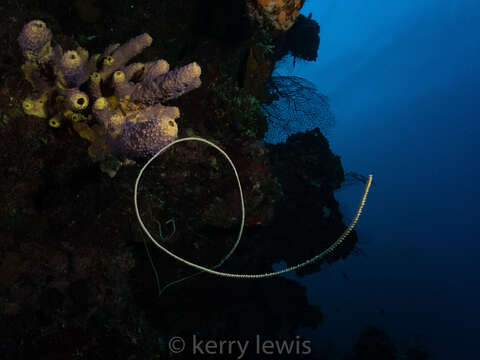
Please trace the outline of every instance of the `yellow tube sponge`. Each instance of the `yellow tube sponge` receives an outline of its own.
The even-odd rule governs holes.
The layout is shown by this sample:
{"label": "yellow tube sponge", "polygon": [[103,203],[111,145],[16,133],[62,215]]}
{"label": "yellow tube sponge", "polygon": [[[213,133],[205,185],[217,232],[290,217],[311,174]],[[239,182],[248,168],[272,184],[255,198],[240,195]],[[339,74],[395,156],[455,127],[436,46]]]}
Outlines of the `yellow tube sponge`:
{"label": "yellow tube sponge", "polygon": [[91,142],[93,142],[95,136],[93,131],[86,123],[82,122],[77,122],[73,124],[73,126],[74,130],[83,138],[90,141]]}
{"label": "yellow tube sponge", "polygon": [[61,123],[61,122],[58,116],[55,116],[48,120],[50,121],[48,122],[51,127],[56,128],[60,127]]}
{"label": "yellow tube sponge", "polygon": [[29,115],[34,116],[42,118],[47,118],[46,104],[47,100],[47,96],[45,95],[37,99],[34,99],[28,98],[22,102],[22,107],[24,111],[27,115]]}
{"label": "yellow tube sponge", "polygon": [[75,112],[81,111],[87,108],[89,103],[89,99],[86,93],[74,88],[75,89],[65,89],[62,91],[62,95],[65,96],[66,104],[69,109]]}

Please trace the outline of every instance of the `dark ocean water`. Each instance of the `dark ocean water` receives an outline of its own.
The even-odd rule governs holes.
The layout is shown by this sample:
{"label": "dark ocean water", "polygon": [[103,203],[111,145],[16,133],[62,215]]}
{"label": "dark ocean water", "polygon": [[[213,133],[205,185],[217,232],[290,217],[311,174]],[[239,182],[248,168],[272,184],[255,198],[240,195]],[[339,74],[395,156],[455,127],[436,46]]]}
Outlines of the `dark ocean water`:
{"label": "dark ocean water", "polygon": [[[313,63],[297,63],[295,69],[286,64],[279,72],[302,76],[312,80],[321,92],[329,97],[337,124],[331,131],[329,138],[333,152],[341,156],[344,170],[374,175],[376,183],[357,229],[362,256],[350,257],[300,281],[307,285],[310,302],[320,305],[326,321],[315,331],[307,331],[316,344],[330,343],[330,352],[348,353],[360,332],[369,324],[386,330],[401,350],[412,344],[424,344],[435,359],[480,359],[478,340],[480,325],[480,290],[478,285],[480,240],[478,204],[480,200],[478,185],[480,169],[478,160],[480,67],[480,3],[469,0],[455,1],[437,0],[392,2],[376,1],[307,1],[301,13],[311,14],[321,27],[321,41],[317,61]],[[347,220],[351,219],[362,190],[360,185],[338,191],[336,197]]]}

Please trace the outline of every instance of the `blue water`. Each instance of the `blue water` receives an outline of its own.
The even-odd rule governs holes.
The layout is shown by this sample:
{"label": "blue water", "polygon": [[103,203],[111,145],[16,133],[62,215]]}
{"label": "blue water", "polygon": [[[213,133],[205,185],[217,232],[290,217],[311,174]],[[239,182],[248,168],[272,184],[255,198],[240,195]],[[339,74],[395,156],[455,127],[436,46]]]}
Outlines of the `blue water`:
{"label": "blue water", "polygon": [[[320,306],[325,316],[324,325],[310,333],[319,348],[329,342],[340,352],[348,352],[366,324],[373,324],[387,331],[402,351],[408,344],[425,344],[435,359],[480,359],[480,290],[478,278],[480,274],[480,242],[479,219],[480,193],[477,189],[480,172],[478,142],[480,131],[480,2],[469,0],[449,0],[397,1],[309,0],[301,12],[312,16],[321,26],[321,41],[317,61],[313,63],[297,63],[295,69],[286,64],[279,72],[302,76],[312,80],[321,92],[329,96],[337,121],[329,136],[332,151],[341,156],[345,170],[374,175],[376,186],[372,189],[366,208],[358,226],[359,245],[365,256],[353,256],[301,281],[307,285],[310,301]],[[358,186],[338,191],[336,195],[346,219],[351,220],[363,188]]]}

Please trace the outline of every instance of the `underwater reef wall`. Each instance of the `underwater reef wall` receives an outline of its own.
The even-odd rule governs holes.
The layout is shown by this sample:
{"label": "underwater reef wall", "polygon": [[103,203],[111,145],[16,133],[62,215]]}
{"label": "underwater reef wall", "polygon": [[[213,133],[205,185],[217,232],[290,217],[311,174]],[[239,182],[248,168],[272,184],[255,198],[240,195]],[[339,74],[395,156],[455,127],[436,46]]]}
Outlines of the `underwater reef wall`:
{"label": "underwater reef wall", "polygon": [[[342,181],[341,163],[328,149],[328,141],[318,134],[292,137],[286,146],[268,146],[262,141],[268,123],[261,109],[266,84],[274,67],[279,28],[290,26],[295,12],[295,1],[275,2],[275,6],[259,1],[248,1],[262,11],[264,27],[256,17],[249,17],[245,1],[198,0],[78,1],[7,1],[1,5],[6,15],[0,18],[0,70],[0,204],[0,351],[4,359],[50,359],[171,358],[167,345],[169,337],[201,332],[209,336],[249,338],[253,328],[268,338],[293,338],[300,327],[315,327],[323,320],[319,308],[308,303],[305,288],[295,281],[283,278],[254,282],[226,281],[203,275],[171,287],[159,298],[158,287],[192,274],[191,270],[145,244],[132,209],[132,184],[146,155],[175,137],[200,136],[213,140],[229,153],[238,169],[246,201],[245,237],[235,253],[221,269],[227,271],[269,272],[279,260],[293,265],[328,247],[345,228],[331,191]],[[166,153],[151,166],[140,190],[142,214],[155,233],[162,232],[166,245],[177,253],[211,267],[228,252],[238,230],[240,207],[231,168],[214,152],[198,144],[185,144]],[[348,255],[357,240],[353,235],[328,261]],[[289,9],[284,24],[268,25],[273,20]],[[321,263],[304,268],[301,274],[317,271]],[[41,23],[33,23],[22,32],[31,19],[41,19]],[[173,71],[168,64],[180,65]],[[320,240],[312,233],[323,233]]]}

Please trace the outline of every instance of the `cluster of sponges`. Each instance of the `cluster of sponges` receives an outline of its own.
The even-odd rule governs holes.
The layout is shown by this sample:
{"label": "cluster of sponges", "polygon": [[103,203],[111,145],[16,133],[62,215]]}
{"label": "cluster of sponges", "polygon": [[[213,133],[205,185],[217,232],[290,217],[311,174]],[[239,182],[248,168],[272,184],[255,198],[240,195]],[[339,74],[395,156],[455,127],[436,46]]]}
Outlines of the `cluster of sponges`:
{"label": "cluster of sponges", "polygon": [[200,86],[200,78],[201,70],[198,64],[192,63],[171,71],[165,59],[151,62],[127,64],[130,60],[152,44],[152,38],[146,33],[131,39],[123,45],[117,44],[111,45],[101,54],[89,55],[88,51],[80,47],[75,50],[64,51],[59,45],[51,46],[52,33],[42,20],[33,20],[26,24],[18,39],[19,44],[26,61],[22,68],[26,78],[32,84],[33,94],[23,102],[23,108],[26,114],[48,119],[50,126],[57,127],[66,121],[71,121],[75,130],[83,137],[92,142],[89,152],[94,159],[102,161],[111,154],[120,160],[145,158],[152,155],[165,145],[177,138],[178,128],[175,120],[180,114],[178,107],[165,106],[160,103],[178,97]]}

